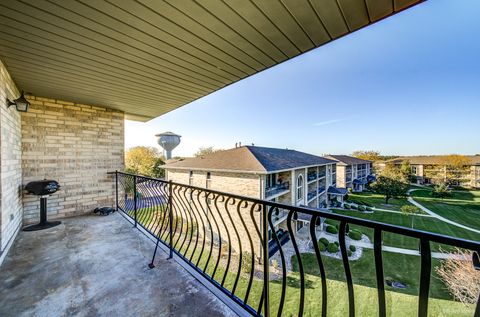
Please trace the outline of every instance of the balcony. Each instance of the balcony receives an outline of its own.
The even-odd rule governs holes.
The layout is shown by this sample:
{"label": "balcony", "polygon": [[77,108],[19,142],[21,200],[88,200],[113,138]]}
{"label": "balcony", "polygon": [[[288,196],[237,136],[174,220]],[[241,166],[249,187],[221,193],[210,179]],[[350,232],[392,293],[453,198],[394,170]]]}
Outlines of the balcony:
{"label": "balcony", "polygon": [[317,191],[315,190],[313,191],[311,191],[307,193],[307,201],[309,202],[316,198],[317,196]]}
{"label": "balcony", "polygon": [[[346,236],[349,225],[372,231],[374,239],[371,245],[377,289],[370,289],[375,300],[371,302],[383,317],[392,308],[386,299],[399,294],[384,286],[387,281],[383,264],[384,255],[383,236],[394,234],[418,241],[421,246],[418,261],[413,265],[419,268],[417,304],[420,317],[428,314],[432,254],[430,246],[438,244],[472,250],[480,250],[480,243],[342,215],[311,208],[296,207],[145,177],[116,172],[115,187],[117,212],[107,217],[88,216],[65,219],[64,224],[48,231],[21,234],[0,272],[0,316],[35,315],[76,315],[79,311],[96,315],[150,315],[227,316],[232,314],[263,316],[302,314],[302,309],[320,314],[346,315],[346,310],[336,311],[337,306],[354,313],[358,299],[355,295],[361,287],[355,284],[357,271],[347,252],[350,241]],[[338,234],[328,237],[337,241],[340,249],[339,269],[343,271],[345,282],[330,280],[328,288],[322,282],[326,255],[318,249],[316,242],[323,233],[319,226],[324,218],[338,222]],[[287,236],[267,238],[269,230],[275,233],[275,225],[281,218],[286,228],[282,230]],[[310,256],[319,272],[306,271],[306,263],[301,260]],[[297,219],[308,222],[298,235],[294,234]],[[146,268],[151,261],[156,268]],[[297,268],[293,268],[290,259],[296,263]]]}
{"label": "balcony", "polygon": [[268,199],[273,199],[273,198],[281,196],[289,192],[290,191],[289,186],[289,182],[283,182],[285,183],[276,184],[272,186],[265,189],[265,198]]}
{"label": "balcony", "polygon": [[317,173],[315,172],[308,172],[307,177],[307,182],[309,183],[314,181],[317,180]]}

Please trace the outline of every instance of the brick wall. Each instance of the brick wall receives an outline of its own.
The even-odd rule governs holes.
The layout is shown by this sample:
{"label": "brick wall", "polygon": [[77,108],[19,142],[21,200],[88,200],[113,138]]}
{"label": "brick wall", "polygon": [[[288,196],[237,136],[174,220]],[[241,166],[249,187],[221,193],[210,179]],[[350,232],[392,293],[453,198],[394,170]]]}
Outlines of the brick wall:
{"label": "brick wall", "polygon": [[0,161],[0,254],[13,239],[22,223],[22,212],[21,189],[22,180],[21,165],[21,141],[20,114],[16,111],[14,106],[7,109],[6,98],[15,99],[19,97],[19,93],[11,77],[2,62],[0,60]]}
{"label": "brick wall", "polygon": [[[215,190],[256,198],[260,198],[260,176],[252,174],[242,173],[211,172],[211,179],[209,183],[209,189]],[[186,170],[167,170],[167,179],[177,183],[190,184],[190,171]],[[206,187],[207,173],[206,171],[194,171],[191,186]]]}
{"label": "brick wall", "polygon": [[[76,215],[89,212],[96,207],[101,205],[112,206],[114,202],[114,184],[111,177],[107,175],[107,171],[124,170],[124,114],[115,110],[32,96],[27,96],[32,105],[28,113],[22,113],[22,154],[23,183],[46,178],[59,181],[62,187],[60,191],[49,198],[48,203],[48,211],[50,219]],[[24,204],[24,222],[29,223],[38,221],[39,211],[39,198],[31,195],[25,195],[23,200]]]}

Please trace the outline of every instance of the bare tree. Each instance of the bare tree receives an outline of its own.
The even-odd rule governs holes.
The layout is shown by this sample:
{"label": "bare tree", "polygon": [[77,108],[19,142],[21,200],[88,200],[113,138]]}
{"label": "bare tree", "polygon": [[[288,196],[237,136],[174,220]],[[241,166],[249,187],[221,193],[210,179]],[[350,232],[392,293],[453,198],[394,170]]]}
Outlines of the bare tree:
{"label": "bare tree", "polygon": [[436,271],[448,288],[449,292],[453,295],[455,299],[467,305],[476,303],[479,297],[480,291],[480,271],[475,269],[472,262],[472,253],[468,251],[457,249],[455,253],[455,257],[444,260],[440,266],[436,267]]}

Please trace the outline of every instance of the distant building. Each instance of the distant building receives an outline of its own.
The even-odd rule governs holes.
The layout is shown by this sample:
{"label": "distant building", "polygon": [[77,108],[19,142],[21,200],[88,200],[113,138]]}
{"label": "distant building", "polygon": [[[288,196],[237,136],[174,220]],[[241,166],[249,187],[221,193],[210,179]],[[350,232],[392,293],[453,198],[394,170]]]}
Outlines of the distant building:
{"label": "distant building", "polygon": [[372,161],[360,159],[355,157],[344,155],[330,155],[325,157],[332,160],[337,161],[336,186],[340,188],[351,188],[355,192],[360,192],[364,190],[367,184],[375,179],[373,175],[372,165]]}
{"label": "distant building", "polygon": [[399,167],[404,161],[408,161],[410,163],[412,172],[416,177],[418,184],[434,184],[443,183],[448,180],[451,185],[461,186],[475,188],[480,188],[480,155],[466,157],[469,163],[463,166],[456,166],[456,167],[446,164],[445,156],[415,156],[401,157],[376,164],[379,169],[383,168],[388,164],[392,164]]}
{"label": "distant building", "polygon": [[[235,148],[218,152],[201,157],[189,158],[168,163],[162,167],[166,169],[166,178],[175,182],[226,192],[297,206],[308,206],[314,208],[326,207],[333,198],[341,200],[346,191],[332,191],[336,182],[336,162],[330,159],[292,150],[252,146],[242,146]],[[280,210],[274,220],[275,229],[286,229],[285,221],[287,216],[286,212]],[[301,229],[309,220],[299,217],[295,222],[295,230]]]}

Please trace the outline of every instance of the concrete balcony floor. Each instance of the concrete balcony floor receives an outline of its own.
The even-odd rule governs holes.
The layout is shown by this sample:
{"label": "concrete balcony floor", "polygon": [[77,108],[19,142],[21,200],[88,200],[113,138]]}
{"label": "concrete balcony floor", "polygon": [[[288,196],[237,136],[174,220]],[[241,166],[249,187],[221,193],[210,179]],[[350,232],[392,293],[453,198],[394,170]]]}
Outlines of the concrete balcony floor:
{"label": "concrete balcony floor", "polygon": [[84,216],[64,219],[61,225],[50,229],[33,232],[21,232],[0,269],[0,317],[11,316],[230,316],[234,314],[225,305],[173,260],[167,260],[167,255],[161,250],[157,255],[156,268],[151,270],[147,267],[152,255],[154,244],[117,213],[107,216]]}

